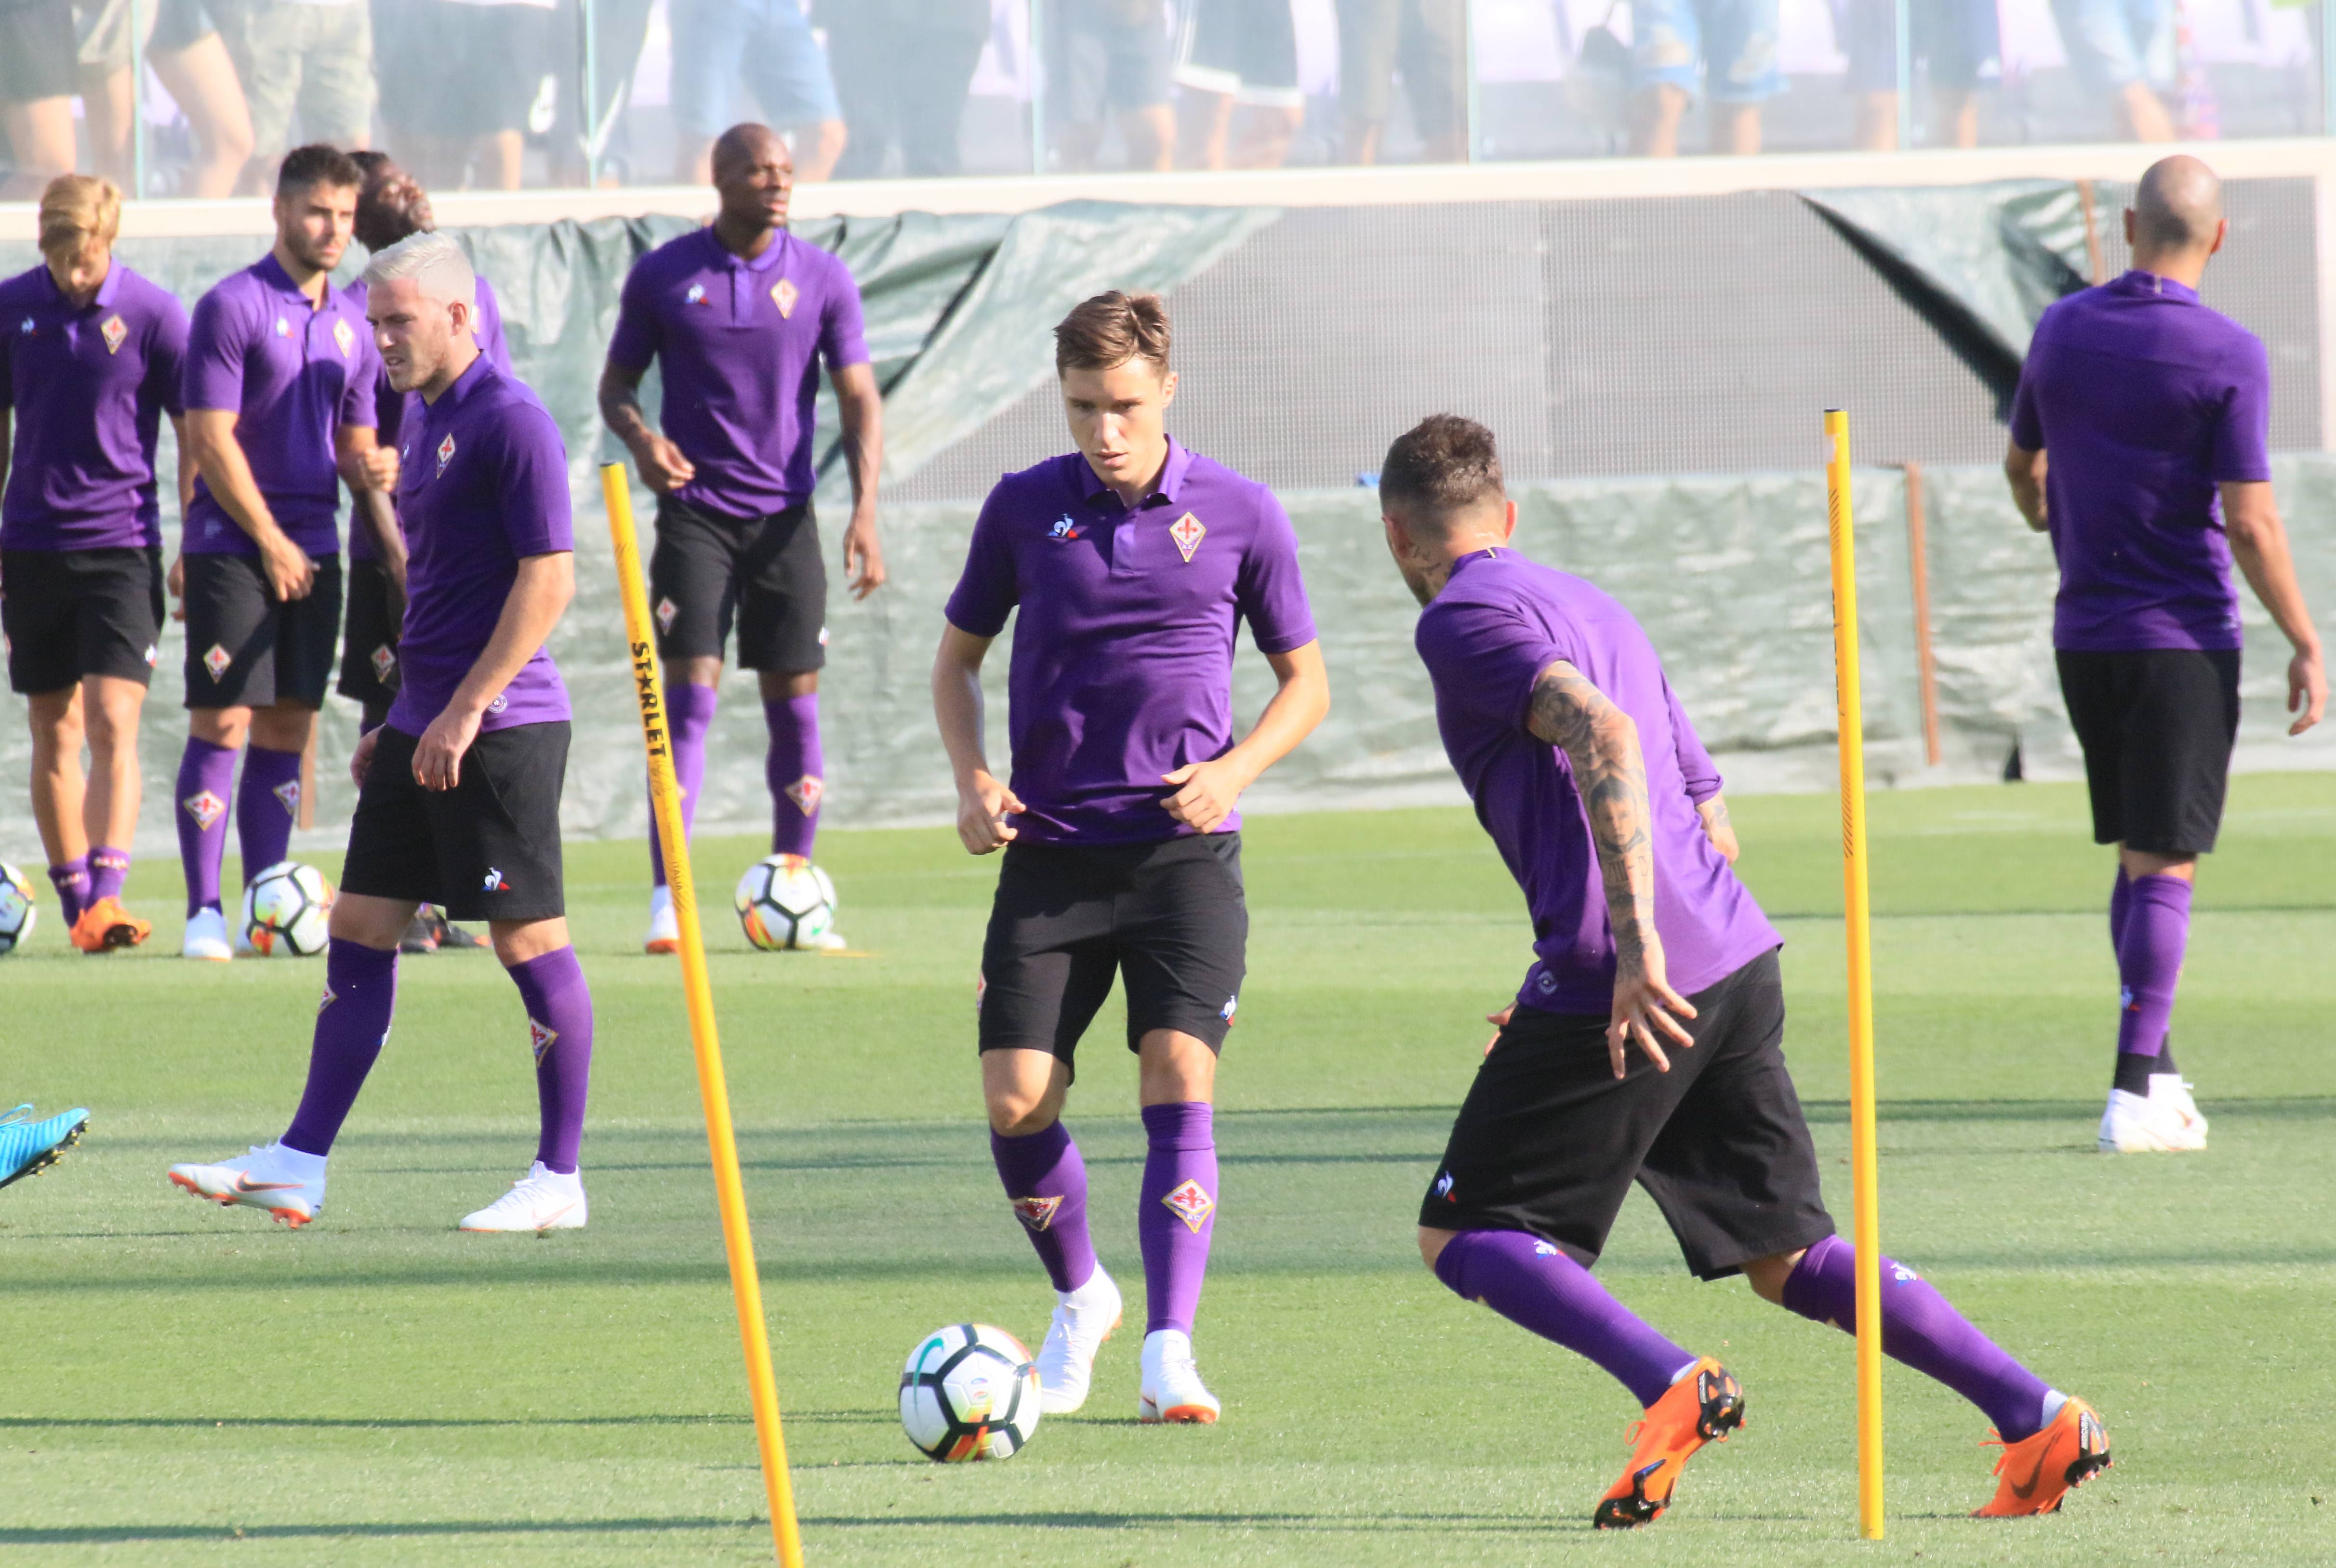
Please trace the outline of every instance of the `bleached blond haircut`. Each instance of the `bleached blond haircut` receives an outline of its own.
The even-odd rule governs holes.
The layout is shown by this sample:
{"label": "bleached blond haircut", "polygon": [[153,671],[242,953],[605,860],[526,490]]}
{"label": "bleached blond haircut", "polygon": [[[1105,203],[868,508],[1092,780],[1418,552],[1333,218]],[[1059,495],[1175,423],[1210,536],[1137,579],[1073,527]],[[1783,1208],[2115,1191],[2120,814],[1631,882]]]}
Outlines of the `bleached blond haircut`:
{"label": "bleached blond haircut", "polygon": [[362,276],[369,289],[399,280],[413,280],[425,297],[445,304],[462,303],[476,315],[475,273],[462,247],[453,237],[440,233],[415,233],[373,256]]}
{"label": "bleached blond haircut", "polygon": [[39,207],[39,247],[45,256],[60,251],[75,252],[92,240],[111,247],[119,234],[122,193],[111,180],[82,174],[65,174],[52,180],[44,189]]}

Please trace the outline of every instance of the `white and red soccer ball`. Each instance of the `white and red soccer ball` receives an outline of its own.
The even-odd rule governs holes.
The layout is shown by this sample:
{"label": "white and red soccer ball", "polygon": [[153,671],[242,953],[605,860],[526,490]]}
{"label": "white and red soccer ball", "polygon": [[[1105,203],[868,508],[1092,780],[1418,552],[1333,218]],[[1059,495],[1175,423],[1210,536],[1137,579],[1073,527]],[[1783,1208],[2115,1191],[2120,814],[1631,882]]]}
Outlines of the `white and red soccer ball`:
{"label": "white and red soccer ball", "polygon": [[992,1325],[968,1323],[943,1327],[924,1337],[910,1355],[900,1383],[900,1408],[904,1432],[919,1451],[940,1464],[1009,1458],[1028,1444],[1040,1418],[1040,1385],[1034,1357],[1017,1337]]}

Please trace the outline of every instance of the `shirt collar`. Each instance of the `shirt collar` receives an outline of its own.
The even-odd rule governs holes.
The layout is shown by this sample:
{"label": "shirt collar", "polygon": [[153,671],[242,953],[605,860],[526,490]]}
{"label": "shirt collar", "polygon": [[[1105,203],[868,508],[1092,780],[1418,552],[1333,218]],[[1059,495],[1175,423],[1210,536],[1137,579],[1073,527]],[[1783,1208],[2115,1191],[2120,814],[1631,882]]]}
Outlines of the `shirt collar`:
{"label": "shirt collar", "polygon": [[712,252],[715,265],[730,270],[767,271],[775,266],[791,237],[790,232],[783,227],[774,231],[771,242],[759,256],[752,257],[741,256],[725,246],[709,223],[703,231]]}
{"label": "shirt collar", "polygon": [[2154,295],[2189,304],[2199,303],[2197,290],[2171,278],[2136,268],[2124,273],[2112,286],[2127,292]]}
{"label": "shirt collar", "polygon": [[[277,292],[306,298],[305,294],[289,276],[271,250],[251,269],[265,286]],[[328,283],[326,294],[329,300],[330,290]]]}
{"label": "shirt collar", "polygon": [[[1170,506],[1177,504],[1180,491],[1192,462],[1192,454],[1171,435],[1168,439],[1167,456],[1159,478],[1137,509],[1155,497]],[[1074,452],[1069,457],[1084,487],[1083,494],[1091,500],[1114,495],[1111,486],[1099,476],[1081,453]]]}
{"label": "shirt collar", "polygon": [[109,266],[108,274],[87,307],[77,307],[56,283],[44,260],[39,269],[49,288],[53,302],[69,311],[83,308],[95,309],[110,309],[114,304],[118,295],[123,266],[117,255]]}
{"label": "shirt collar", "polygon": [[489,357],[482,350],[473,362],[431,407],[431,413],[437,414],[451,412],[462,406],[482,384],[492,370]]}
{"label": "shirt collar", "polygon": [[1475,563],[1501,558],[1511,553],[1505,547],[1488,547],[1484,548],[1472,550],[1454,559],[1447,576],[1447,581]]}

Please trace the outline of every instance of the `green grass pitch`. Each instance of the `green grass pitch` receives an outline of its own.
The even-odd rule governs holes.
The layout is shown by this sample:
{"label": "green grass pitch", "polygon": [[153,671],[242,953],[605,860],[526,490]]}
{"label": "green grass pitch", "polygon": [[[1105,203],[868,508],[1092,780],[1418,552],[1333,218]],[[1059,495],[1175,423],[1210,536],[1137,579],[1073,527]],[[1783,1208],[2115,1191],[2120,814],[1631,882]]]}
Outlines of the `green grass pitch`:
{"label": "green grass pitch", "polygon": [[[810,1558],[814,1564],[1203,1565],[1941,1563],[2336,1563],[2331,1195],[2336,1189],[2336,775],[2239,780],[2224,851],[2208,862],[2174,1038],[2214,1127],[2205,1157],[2103,1158],[2091,1148],[2109,1064],[2114,973],[2104,934],[2108,858],[2086,842],[2077,789],[2041,785],[1885,795],[1874,801],[1883,1238],[2020,1357],[2104,1411],[2118,1462],[2057,1518],[1999,1524],[1963,1517],[1990,1493],[1983,1421],[1955,1397],[1893,1366],[1887,1376],[1889,1542],[1855,1544],[1851,1342],[1683,1270],[1650,1205],[1634,1196],[1601,1273],[1620,1296],[1684,1342],[1725,1355],[1748,1388],[1749,1427],[1693,1464],[1670,1516],[1636,1537],[1591,1539],[1589,1507],[1622,1461],[1628,1398],[1599,1371],[1449,1296],[1416,1263],[1411,1215],[1487,1030],[1526,962],[1521,903],[1464,811],[1262,818],[1249,832],[1253,968],[1221,1081],[1224,1198],[1198,1347],[1228,1415],[1215,1429],[1138,1428],[1133,1415],[1141,1292],[1132,1213],[1143,1152],[1130,1065],[1109,1012],[1091,1037],[1070,1119],[1088,1153],[1101,1254],[1130,1286],[1131,1325],[1105,1351],[1089,1414],[1045,1424],[1027,1455],[1003,1466],[930,1466],[897,1431],[893,1383],[914,1338],[940,1321],[979,1317],[1037,1340],[1050,1302],[988,1164],[970,1043],[977,947],[993,871],[937,831],[832,833],[822,843],[861,959],[752,954],[716,900],[713,967]],[[0,1562],[269,1564],[748,1563],[770,1546],[675,967],[634,952],[643,903],[638,845],[574,847],[570,895],[599,1011],[587,1232],[545,1239],[461,1236],[451,1228],[530,1157],[534,1112],[526,1036],[511,989],[484,954],[407,960],[395,1033],[339,1150],[326,1218],[302,1234],[175,1193],[163,1167],[273,1137],[297,1097],[320,964],[71,955],[54,924],[0,968],[0,1101],[94,1107],[89,1139],[46,1176],[0,1194]],[[1848,1208],[1837,816],[1827,798],[1743,799],[1744,874],[1786,931],[1792,1057],[1844,1221]],[[170,868],[148,862],[131,891],[176,941]],[[698,863],[717,894],[757,850],[740,839],[701,844]]]}

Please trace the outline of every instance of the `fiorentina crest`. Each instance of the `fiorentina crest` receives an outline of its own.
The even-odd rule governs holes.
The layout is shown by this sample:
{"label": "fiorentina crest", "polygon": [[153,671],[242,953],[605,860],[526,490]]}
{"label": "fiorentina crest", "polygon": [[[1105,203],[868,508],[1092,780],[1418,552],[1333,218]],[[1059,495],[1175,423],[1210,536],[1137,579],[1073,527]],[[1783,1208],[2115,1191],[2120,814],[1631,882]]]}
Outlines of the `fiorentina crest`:
{"label": "fiorentina crest", "polygon": [[1169,535],[1178,547],[1184,561],[1190,564],[1207,530],[1192,513],[1187,512],[1178,518],[1169,528]]}
{"label": "fiorentina crest", "polygon": [[1018,1219],[1032,1233],[1043,1233],[1047,1229],[1064,1200],[1061,1195],[1052,1196],[1028,1196],[1011,1200],[1011,1205]]}
{"label": "fiorentina crest", "polygon": [[559,1033],[530,1017],[529,1023],[531,1049],[536,1061],[540,1062],[548,1050],[557,1040]]}
{"label": "fiorentina crest", "polygon": [[661,632],[670,634],[671,626],[677,614],[677,607],[669,596],[662,596],[655,607],[654,614]]}
{"label": "fiorentina crest", "polygon": [[355,342],[355,334],[346,319],[335,322],[333,335],[340,353],[346,359],[352,353]]}
{"label": "fiorentina crest", "polygon": [[201,662],[210,674],[214,682],[219,680],[233,660],[233,656],[220,644],[216,643],[202,655]]}
{"label": "fiorentina crest", "polygon": [[317,1006],[317,1011],[320,1015],[337,1000],[328,982],[323,989]]}
{"label": "fiorentina crest", "polygon": [[197,823],[200,829],[207,832],[223,818],[227,809],[225,802],[215,793],[207,789],[181,800],[181,807]]}
{"label": "fiorentina crest", "polygon": [[128,330],[121,316],[117,314],[110,316],[102,325],[100,331],[110,355],[117,353],[128,336]]}
{"label": "fiorentina crest", "polygon": [[805,775],[784,789],[784,793],[798,808],[804,817],[809,818],[817,810],[823,794],[823,782],[818,776]]}
{"label": "fiorentina crest", "polygon": [[1187,1179],[1163,1197],[1161,1201],[1186,1224],[1189,1230],[1196,1234],[1208,1220],[1215,1205],[1212,1197],[1196,1181]]}
{"label": "fiorentina crest", "polygon": [[294,779],[277,786],[271,791],[289,815],[297,818],[300,796],[300,786],[298,780]]}
{"label": "fiorentina crest", "polygon": [[385,683],[397,665],[394,652],[385,644],[377,645],[370,656],[370,663],[378,682]]}
{"label": "fiorentina crest", "polygon": [[783,319],[790,319],[799,298],[799,289],[791,280],[783,278],[773,287],[771,294]]}
{"label": "fiorentina crest", "polygon": [[456,444],[453,435],[450,432],[444,438],[436,451],[437,472],[442,475],[456,453]]}

